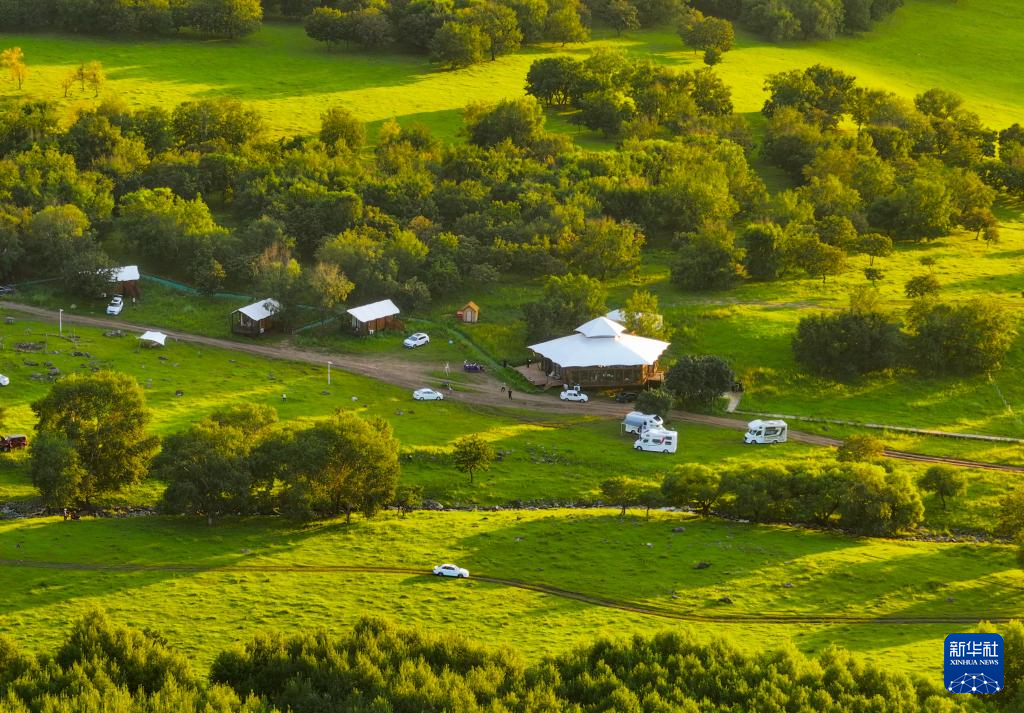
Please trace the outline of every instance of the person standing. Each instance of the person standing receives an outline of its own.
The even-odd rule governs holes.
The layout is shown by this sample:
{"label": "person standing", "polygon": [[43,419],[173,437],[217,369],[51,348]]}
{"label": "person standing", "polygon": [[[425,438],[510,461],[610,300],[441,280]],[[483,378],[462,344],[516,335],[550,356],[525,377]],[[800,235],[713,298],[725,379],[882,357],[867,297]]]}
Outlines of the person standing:
{"label": "person standing", "polygon": [[510,386],[507,391],[509,400],[512,400],[512,389]]}

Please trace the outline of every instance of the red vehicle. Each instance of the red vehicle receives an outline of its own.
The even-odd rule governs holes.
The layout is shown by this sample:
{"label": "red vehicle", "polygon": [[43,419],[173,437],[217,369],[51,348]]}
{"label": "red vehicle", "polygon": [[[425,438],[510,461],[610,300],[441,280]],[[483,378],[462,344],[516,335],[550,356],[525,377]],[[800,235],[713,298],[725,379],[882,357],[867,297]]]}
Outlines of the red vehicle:
{"label": "red vehicle", "polygon": [[0,452],[10,452],[10,451],[27,447],[28,443],[27,436],[19,434],[4,437],[0,437]]}

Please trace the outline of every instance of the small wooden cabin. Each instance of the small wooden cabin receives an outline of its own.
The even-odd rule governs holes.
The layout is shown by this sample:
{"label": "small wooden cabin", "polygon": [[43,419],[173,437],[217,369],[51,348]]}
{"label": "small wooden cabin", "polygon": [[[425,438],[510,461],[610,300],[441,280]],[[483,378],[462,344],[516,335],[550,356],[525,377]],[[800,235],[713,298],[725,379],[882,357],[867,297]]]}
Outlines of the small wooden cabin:
{"label": "small wooden cabin", "polygon": [[404,324],[398,319],[399,309],[389,298],[381,301],[349,309],[346,311],[351,317],[351,325],[354,332],[360,335],[371,335],[379,331],[391,329],[400,330],[404,329]]}
{"label": "small wooden cabin", "polygon": [[456,312],[457,318],[464,323],[477,323],[479,319],[480,309],[473,301],[470,301],[460,310]]}
{"label": "small wooden cabin", "polygon": [[268,298],[240,308],[231,313],[231,332],[252,337],[257,337],[274,328],[276,323],[275,315],[281,310],[281,305],[276,300]]}

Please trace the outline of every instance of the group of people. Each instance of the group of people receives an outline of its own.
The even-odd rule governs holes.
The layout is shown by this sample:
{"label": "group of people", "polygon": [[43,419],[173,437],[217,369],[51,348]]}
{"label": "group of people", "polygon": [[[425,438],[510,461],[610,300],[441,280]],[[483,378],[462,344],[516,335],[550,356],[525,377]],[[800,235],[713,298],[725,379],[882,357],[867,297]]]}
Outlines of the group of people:
{"label": "group of people", "polygon": [[70,512],[68,508],[63,508],[62,511],[63,521],[71,520],[76,521],[80,520],[80,515],[77,510],[70,510]]}

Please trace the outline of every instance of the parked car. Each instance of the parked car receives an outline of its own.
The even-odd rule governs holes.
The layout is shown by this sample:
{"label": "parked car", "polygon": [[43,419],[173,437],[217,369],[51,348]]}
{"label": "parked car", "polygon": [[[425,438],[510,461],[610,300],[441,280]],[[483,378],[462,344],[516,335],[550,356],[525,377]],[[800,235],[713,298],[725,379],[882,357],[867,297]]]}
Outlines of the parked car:
{"label": "parked car", "polygon": [[115,295],[106,308],[106,314],[115,316],[120,314],[123,309],[124,304],[122,296],[118,295]]}
{"label": "parked car", "polygon": [[403,343],[406,348],[415,348],[429,343],[430,339],[426,333],[421,332],[417,332],[406,338]]}
{"label": "parked car", "polygon": [[571,401],[584,403],[588,402],[589,398],[586,394],[582,392],[578,386],[576,386],[563,390],[560,394],[560,399],[564,401]]}
{"label": "parked car", "polygon": [[676,431],[672,431],[659,428],[651,428],[644,431],[640,437],[635,441],[634,446],[635,450],[660,452],[668,454],[676,452],[678,443],[678,436]]}
{"label": "parked car", "polygon": [[624,391],[616,393],[614,400],[618,403],[631,403],[637,400],[638,394],[635,392],[631,392]]}
{"label": "parked car", "polygon": [[413,392],[413,398],[416,400],[443,400],[444,398],[443,394],[431,388],[422,388]]}
{"label": "parked car", "polygon": [[6,376],[2,374],[0,374],[0,387],[5,387],[9,385],[10,381],[9,377]]}
{"label": "parked car", "polygon": [[469,578],[469,573],[467,569],[459,567],[453,564],[446,563],[433,567],[432,571],[434,575],[461,578]]}
{"label": "parked car", "polygon": [[26,448],[28,444],[27,436],[19,434],[4,437],[0,436],[0,452],[9,452],[13,450]]}
{"label": "parked car", "polygon": [[13,295],[16,291],[14,287],[10,285],[0,285],[0,297],[5,296]]}
{"label": "parked car", "polygon": [[663,421],[661,417],[655,414],[647,414],[637,411],[632,411],[627,414],[622,422],[622,427],[626,433],[640,434],[650,428],[659,428],[663,425]]}

